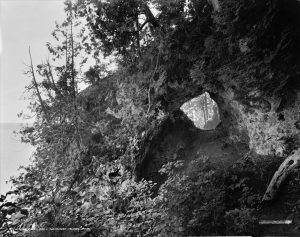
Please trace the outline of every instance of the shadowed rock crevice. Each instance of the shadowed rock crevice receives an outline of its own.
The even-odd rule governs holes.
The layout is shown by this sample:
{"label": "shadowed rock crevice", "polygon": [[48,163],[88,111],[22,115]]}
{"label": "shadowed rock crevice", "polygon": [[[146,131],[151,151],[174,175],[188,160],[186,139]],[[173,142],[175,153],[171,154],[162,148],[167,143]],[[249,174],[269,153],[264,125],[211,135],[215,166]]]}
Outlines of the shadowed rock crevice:
{"label": "shadowed rock crevice", "polygon": [[242,145],[241,142],[237,147],[237,143],[232,143],[228,138],[228,132],[225,125],[221,124],[214,129],[210,130],[205,130],[197,128],[187,115],[183,111],[179,109],[162,124],[158,133],[153,137],[141,163],[137,167],[137,175],[138,179],[142,179],[151,180],[159,184],[164,183],[165,177],[161,176],[158,172],[164,164],[171,161],[182,160],[187,164],[191,161],[202,156],[208,157],[211,164],[216,167],[223,168],[227,168],[234,164],[236,161],[249,151],[247,144]]}

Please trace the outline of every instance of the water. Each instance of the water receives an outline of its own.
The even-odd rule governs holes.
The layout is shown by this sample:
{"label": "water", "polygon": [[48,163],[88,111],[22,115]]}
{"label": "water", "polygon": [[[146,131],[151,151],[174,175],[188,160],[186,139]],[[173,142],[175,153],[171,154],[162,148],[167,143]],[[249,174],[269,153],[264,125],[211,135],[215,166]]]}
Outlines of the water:
{"label": "water", "polygon": [[33,151],[33,147],[28,144],[21,143],[20,138],[12,133],[17,131],[21,128],[22,124],[18,123],[0,123],[0,194],[4,194],[11,189],[11,185],[9,181],[7,184],[7,182],[11,176],[15,176],[19,174],[18,168],[21,166],[25,166],[29,164],[31,155]]}

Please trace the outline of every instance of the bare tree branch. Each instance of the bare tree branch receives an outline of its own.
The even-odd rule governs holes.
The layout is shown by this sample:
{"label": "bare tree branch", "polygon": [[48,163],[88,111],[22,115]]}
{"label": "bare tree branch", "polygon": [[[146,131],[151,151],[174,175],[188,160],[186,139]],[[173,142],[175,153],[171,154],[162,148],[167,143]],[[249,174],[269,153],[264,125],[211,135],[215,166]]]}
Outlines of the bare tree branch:
{"label": "bare tree branch", "polygon": [[70,31],[71,35],[71,83],[73,96],[74,100],[76,97],[76,93],[75,76],[75,71],[74,66],[75,68],[74,61],[74,44],[73,27],[73,21],[71,16],[71,33]]}
{"label": "bare tree branch", "polygon": [[280,186],[292,171],[300,165],[300,149],[298,149],[290,156],[288,156],[280,166],[273,176],[264,195],[263,200],[264,201],[270,201],[274,199],[277,192]]}
{"label": "bare tree branch", "polygon": [[50,77],[51,83],[53,87],[56,94],[58,95],[62,95],[60,91],[57,87],[52,73],[52,68],[50,64],[49,59],[47,59],[48,72]]}
{"label": "bare tree branch", "polygon": [[143,11],[146,16],[147,19],[142,26],[144,26],[147,22],[151,23],[154,27],[160,27],[160,25],[156,18],[154,16],[147,4],[144,4],[143,6],[144,10],[143,8],[144,11]]}
{"label": "bare tree branch", "polygon": [[37,93],[38,99],[40,103],[42,110],[43,111],[45,115],[47,120],[48,120],[47,110],[46,109],[44,101],[42,99],[40,91],[38,85],[35,75],[34,70],[32,59],[30,48],[30,45],[29,47],[30,64],[30,71],[32,76],[33,84]]}

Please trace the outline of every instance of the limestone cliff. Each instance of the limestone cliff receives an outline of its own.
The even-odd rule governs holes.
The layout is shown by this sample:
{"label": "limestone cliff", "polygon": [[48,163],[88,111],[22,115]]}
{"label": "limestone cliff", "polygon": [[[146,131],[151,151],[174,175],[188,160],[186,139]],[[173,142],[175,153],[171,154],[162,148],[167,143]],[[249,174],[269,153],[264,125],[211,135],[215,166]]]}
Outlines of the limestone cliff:
{"label": "limestone cliff", "polygon": [[[259,159],[272,156],[285,158],[294,153],[300,146],[300,138],[299,133],[300,125],[300,83],[299,79],[300,69],[300,3],[296,1],[271,0],[217,1],[219,6],[218,11],[204,12],[200,18],[190,23],[187,28],[175,28],[171,35],[178,38],[176,43],[167,40],[170,56],[162,62],[163,68],[156,76],[157,85],[151,96],[151,112],[156,115],[158,110],[163,111],[165,117],[160,121],[155,121],[155,116],[144,116],[145,121],[142,126],[137,129],[139,135],[144,131],[139,144],[139,150],[136,154],[137,160],[134,168],[137,173],[138,177],[150,178],[152,173],[157,171],[164,162],[187,153],[187,149],[200,134],[204,137],[211,133],[215,137],[220,137],[235,150],[240,157],[250,152]],[[184,102],[207,91],[218,104],[222,122],[215,131],[209,132],[196,129],[183,114],[178,117],[180,107]],[[112,118],[122,119],[122,115],[116,113],[124,106],[116,98],[121,95],[124,86],[115,85],[109,96],[115,97],[111,101],[115,101],[115,105],[107,105],[108,97],[101,99],[102,112]],[[141,89],[142,84],[136,84],[143,94],[147,92]],[[90,102],[85,100],[85,106],[89,108]],[[124,119],[122,124],[119,120],[119,126],[124,126]],[[104,79],[101,83],[107,83]],[[104,93],[108,93],[107,88]]]}

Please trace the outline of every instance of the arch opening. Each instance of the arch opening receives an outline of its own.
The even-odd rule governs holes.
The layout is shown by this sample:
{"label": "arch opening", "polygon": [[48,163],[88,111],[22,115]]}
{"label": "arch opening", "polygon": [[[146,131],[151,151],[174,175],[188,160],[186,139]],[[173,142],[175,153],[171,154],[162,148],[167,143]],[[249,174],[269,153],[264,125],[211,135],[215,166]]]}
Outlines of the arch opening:
{"label": "arch opening", "polygon": [[221,121],[220,118],[219,109],[217,104],[210,96],[208,92],[205,92],[199,96],[192,99],[183,104],[180,108],[188,117],[194,124],[197,128],[204,130],[212,130],[216,128]]}

